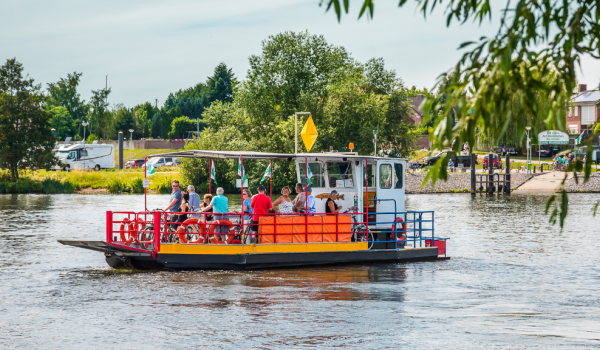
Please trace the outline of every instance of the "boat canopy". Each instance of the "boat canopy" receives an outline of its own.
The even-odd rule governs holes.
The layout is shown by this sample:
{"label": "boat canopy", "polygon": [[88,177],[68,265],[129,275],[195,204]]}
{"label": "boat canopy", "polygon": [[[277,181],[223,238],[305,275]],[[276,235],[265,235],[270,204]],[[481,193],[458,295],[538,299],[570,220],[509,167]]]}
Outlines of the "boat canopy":
{"label": "boat canopy", "polygon": [[336,158],[363,159],[373,160],[382,159],[389,159],[389,158],[366,156],[360,156],[355,153],[337,152],[315,153],[305,153],[291,154],[275,153],[248,151],[225,151],[203,150],[187,150],[183,151],[157,154],[149,155],[148,158],[155,157],[209,158],[222,159],[237,159],[240,155],[244,158],[251,159],[284,159],[291,160],[297,158],[315,157],[326,158]]}

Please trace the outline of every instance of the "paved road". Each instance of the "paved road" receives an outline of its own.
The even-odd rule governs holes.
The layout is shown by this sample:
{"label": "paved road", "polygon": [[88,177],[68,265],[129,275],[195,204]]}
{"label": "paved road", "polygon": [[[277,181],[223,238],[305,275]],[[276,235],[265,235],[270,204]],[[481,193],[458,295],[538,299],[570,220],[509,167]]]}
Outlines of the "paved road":
{"label": "paved road", "polygon": [[[534,176],[533,178],[526,182],[516,190],[512,192],[516,194],[535,193],[549,193],[556,192],[560,186],[561,182],[564,177],[564,172],[549,172],[542,175]],[[573,176],[571,172],[568,175],[569,179]]]}

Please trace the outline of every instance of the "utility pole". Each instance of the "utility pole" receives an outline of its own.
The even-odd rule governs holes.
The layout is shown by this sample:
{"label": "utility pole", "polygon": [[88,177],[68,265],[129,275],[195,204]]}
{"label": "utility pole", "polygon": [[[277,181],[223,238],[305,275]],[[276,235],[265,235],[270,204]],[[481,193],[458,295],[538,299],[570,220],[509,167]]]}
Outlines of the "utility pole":
{"label": "utility pole", "polygon": [[376,148],[377,142],[377,130],[373,130],[374,138],[373,143],[374,141],[374,155],[376,158],[377,154],[377,146]]}

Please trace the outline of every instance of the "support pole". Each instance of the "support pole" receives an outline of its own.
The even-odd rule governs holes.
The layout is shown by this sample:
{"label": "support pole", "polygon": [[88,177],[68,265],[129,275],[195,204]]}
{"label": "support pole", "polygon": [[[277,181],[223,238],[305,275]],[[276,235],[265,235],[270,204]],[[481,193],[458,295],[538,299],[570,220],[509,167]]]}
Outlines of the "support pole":
{"label": "support pole", "polygon": [[209,162],[208,166],[209,178],[208,176],[209,182],[209,194],[212,194],[211,189],[211,179],[212,163],[212,158],[209,158]]}
{"label": "support pole", "polygon": [[[147,189],[148,188],[144,187],[144,207],[145,211],[148,211],[147,206]],[[146,180],[147,176],[147,158],[149,157],[145,157],[144,162],[145,162],[144,171],[144,177]]]}
{"label": "support pole", "polygon": [[494,162],[493,153],[491,152],[489,153],[488,164],[488,172],[487,193],[489,194],[493,194],[494,192],[493,176]]}
{"label": "support pole", "polygon": [[270,178],[270,198],[272,202],[272,196],[273,178],[273,161],[274,160],[270,159],[270,167],[271,171]]}
{"label": "support pole", "polygon": [[511,181],[510,176],[511,178],[510,171],[510,155],[507,151],[506,158],[506,171],[504,187],[505,189],[505,193],[506,193],[510,194],[511,190]]}
{"label": "support pole", "polygon": [[123,141],[124,139],[123,132],[120,131],[118,134],[118,138],[119,156],[119,168],[117,169],[122,170],[123,168]]}
{"label": "support pole", "polygon": [[471,164],[470,162],[471,168],[471,195],[475,195],[477,191],[476,186],[476,166],[477,156],[474,152],[471,155]]}
{"label": "support pole", "polygon": [[[240,155],[241,173],[241,197],[242,215],[240,216],[241,226],[241,231],[243,234],[244,230],[244,223],[243,206],[244,201],[243,197],[244,189],[244,178],[245,170],[243,164],[243,159],[242,155]],[[256,242],[258,243],[258,238],[257,236]]]}
{"label": "support pole", "polygon": [[307,198],[308,196],[307,192],[308,188],[308,168],[307,157],[305,157],[305,211],[304,209],[305,215],[305,242],[308,243],[308,228],[307,230],[308,222]]}

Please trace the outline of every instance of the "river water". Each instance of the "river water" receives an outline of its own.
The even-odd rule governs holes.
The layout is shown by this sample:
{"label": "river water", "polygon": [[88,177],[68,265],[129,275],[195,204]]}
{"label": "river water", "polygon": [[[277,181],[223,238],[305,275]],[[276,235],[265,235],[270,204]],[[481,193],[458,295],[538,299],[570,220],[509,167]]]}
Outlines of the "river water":
{"label": "river water", "polygon": [[[56,239],[100,240],[104,238],[105,210],[141,210],[144,196],[126,195],[0,195],[0,349],[135,348],[279,349],[284,348],[430,349],[533,348],[600,348],[600,218],[591,217],[591,207],[600,195],[570,194],[570,213],[564,230],[549,225],[543,213],[546,196],[514,195],[510,198],[472,198],[463,194],[410,195],[407,200],[407,210],[436,210],[436,236],[450,237],[448,248],[451,261],[365,265],[244,272],[216,271],[175,272],[171,271],[146,272],[109,269],[101,253],[60,245]],[[169,196],[148,196],[149,207],[164,207]]]}

